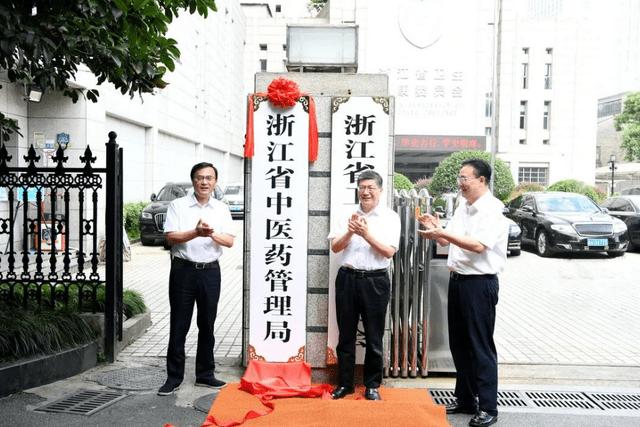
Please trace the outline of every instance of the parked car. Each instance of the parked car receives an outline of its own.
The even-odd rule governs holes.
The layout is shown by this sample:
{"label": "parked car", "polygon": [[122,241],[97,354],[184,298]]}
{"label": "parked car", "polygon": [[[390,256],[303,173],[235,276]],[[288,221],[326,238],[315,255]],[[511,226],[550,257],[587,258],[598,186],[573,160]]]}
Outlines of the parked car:
{"label": "parked car", "polygon": [[[434,210],[441,215],[441,223],[445,229],[446,225],[453,215],[454,211],[460,200],[463,200],[462,196],[455,193],[445,193],[435,199],[433,204]],[[509,218],[506,218],[509,225],[509,229],[507,254],[513,256],[519,256],[521,253],[521,241],[522,233],[520,227],[514,221]],[[448,246],[441,246],[437,245],[434,254],[437,256],[444,256],[448,255]]]}
{"label": "parked car", "polygon": [[[142,210],[139,221],[141,243],[144,245],[163,244],[167,247],[164,235],[164,223],[169,203],[175,199],[186,195],[193,191],[192,183],[188,182],[173,183],[169,182],[164,185],[157,195],[154,192],[150,197],[151,202]],[[219,200],[224,200],[224,193],[217,184],[214,190],[214,197]]]}
{"label": "parked car", "polygon": [[533,243],[537,253],[541,256],[549,256],[556,252],[605,252],[612,257],[624,255],[628,245],[627,227],[624,222],[608,214],[588,197],[580,194],[564,192],[532,192],[523,194],[515,199],[509,204],[507,216],[515,221],[522,230],[522,239]]}
{"label": "parked car", "polygon": [[600,205],[607,209],[609,214],[625,222],[627,228],[629,239],[629,250],[640,250],[640,195],[622,195],[611,197],[605,201]]}
{"label": "parked car", "polygon": [[224,195],[227,200],[233,218],[244,218],[244,185],[241,183],[234,183],[226,186]]}

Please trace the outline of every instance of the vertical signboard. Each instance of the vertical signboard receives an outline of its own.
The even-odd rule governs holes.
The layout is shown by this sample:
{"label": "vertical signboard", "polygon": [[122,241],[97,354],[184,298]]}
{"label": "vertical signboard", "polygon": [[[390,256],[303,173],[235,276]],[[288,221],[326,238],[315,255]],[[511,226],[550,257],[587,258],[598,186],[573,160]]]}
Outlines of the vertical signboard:
{"label": "vertical signboard", "polygon": [[252,162],[251,184],[250,293],[250,329],[248,358],[279,362],[303,360],[306,340],[306,309],[308,198],[308,140],[309,114],[307,97],[300,97],[293,107],[284,109],[271,106],[266,97],[255,95],[253,99],[255,153]]}
{"label": "vertical signboard", "polygon": [[[334,97],[332,101],[331,199],[330,228],[335,231],[335,226],[358,209],[357,177],[365,170],[376,170],[385,180],[389,173],[389,97]],[[341,263],[342,254],[330,253],[329,297],[328,340],[326,362],[332,364],[337,362],[335,350],[338,340],[338,331],[335,308],[335,278]],[[388,191],[392,191],[392,183],[384,182],[380,203],[386,203]],[[358,328],[358,360],[362,361],[363,336]]]}

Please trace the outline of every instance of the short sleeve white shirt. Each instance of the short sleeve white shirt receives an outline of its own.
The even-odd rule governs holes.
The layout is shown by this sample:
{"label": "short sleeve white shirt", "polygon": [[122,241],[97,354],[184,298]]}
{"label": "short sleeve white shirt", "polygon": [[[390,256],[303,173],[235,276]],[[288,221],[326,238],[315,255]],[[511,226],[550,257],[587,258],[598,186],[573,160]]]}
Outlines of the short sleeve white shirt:
{"label": "short sleeve white shirt", "polygon": [[[376,239],[382,243],[393,247],[397,249],[399,247],[400,235],[400,219],[397,213],[391,209],[385,206],[379,205],[368,213],[364,213],[359,207],[356,213],[366,219],[369,230]],[[349,243],[339,255],[341,258],[338,264],[349,266],[357,269],[368,270],[372,270],[388,268],[390,264],[390,259],[385,257],[371,247],[369,243],[362,237],[354,234]],[[341,219],[330,232],[327,239],[332,240],[341,236],[348,231],[348,222],[351,216],[351,213],[341,218]]]}
{"label": "short sleeve white shirt", "polygon": [[463,249],[453,244],[450,244],[447,264],[450,270],[462,274],[497,274],[503,271],[506,260],[509,224],[503,213],[504,204],[488,191],[472,204],[465,202],[460,204],[456,210],[451,221],[446,225],[446,230],[453,233],[474,238],[486,247],[485,251],[478,253]]}
{"label": "short sleeve white shirt", "polygon": [[[183,231],[193,230],[200,219],[205,222],[217,233],[222,233],[234,236],[232,217],[226,204],[212,197],[203,205],[198,203],[194,193],[176,199],[169,204],[164,226],[164,232]],[[203,237],[199,236],[185,243],[173,245],[171,251],[173,256],[196,262],[211,262],[219,259],[222,253],[222,247],[210,237]]]}

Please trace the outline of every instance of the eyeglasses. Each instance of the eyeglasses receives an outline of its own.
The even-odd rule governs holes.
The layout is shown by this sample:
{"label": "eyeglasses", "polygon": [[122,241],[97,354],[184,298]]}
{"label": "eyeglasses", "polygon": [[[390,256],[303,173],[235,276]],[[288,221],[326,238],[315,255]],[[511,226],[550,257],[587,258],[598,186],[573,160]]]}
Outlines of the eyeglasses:
{"label": "eyeglasses", "polygon": [[358,191],[361,192],[371,192],[375,191],[379,189],[377,186],[361,186],[363,187],[358,187]]}
{"label": "eyeglasses", "polygon": [[457,178],[457,182],[458,184],[465,183],[471,180],[478,179],[478,177],[474,177],[458,176]]}
{"label": "eyeglasses", "polygon": [[215,177],[213,176],[195,176],[194,179],[195,181],[200,182],[206,181],[207,182],[211,182],[215,180]]}

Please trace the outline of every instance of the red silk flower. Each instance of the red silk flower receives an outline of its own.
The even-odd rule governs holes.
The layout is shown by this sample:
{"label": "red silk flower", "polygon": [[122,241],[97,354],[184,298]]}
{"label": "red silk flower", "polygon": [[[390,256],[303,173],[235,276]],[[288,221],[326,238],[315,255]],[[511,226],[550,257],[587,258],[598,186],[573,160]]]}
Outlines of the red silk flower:
{"label": "red silk flower", "polygon": [[301,95],[298,85],[293,81],[283,78],[276,78],[268,85],[267,95],[270,102],[274,105],[281,108],[293,107]]}

